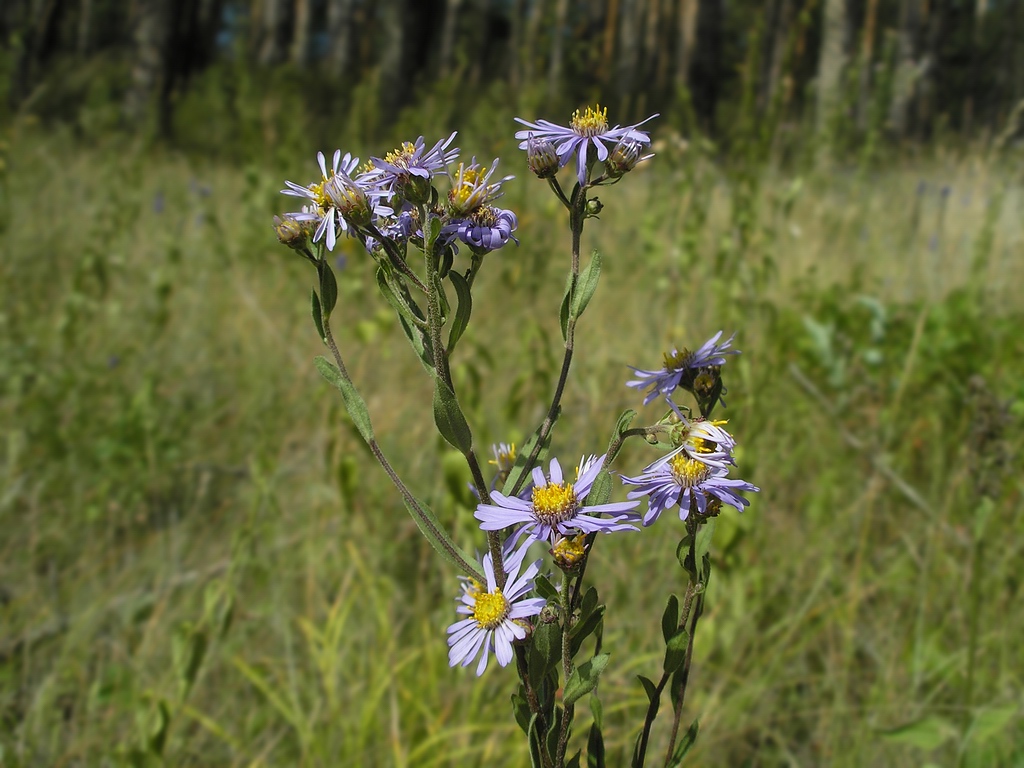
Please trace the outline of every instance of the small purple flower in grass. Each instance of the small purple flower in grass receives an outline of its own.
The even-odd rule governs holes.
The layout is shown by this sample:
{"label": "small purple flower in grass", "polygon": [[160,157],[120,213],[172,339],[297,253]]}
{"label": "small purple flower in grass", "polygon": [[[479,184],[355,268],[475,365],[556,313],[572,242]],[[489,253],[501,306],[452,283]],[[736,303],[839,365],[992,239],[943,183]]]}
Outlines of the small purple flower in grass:
{"label": "small purple flower in grass", "polygon": [[536,561],[519,573],[529,545],[529,540],[522,548],[503,556],[507,580],[504,590],[498,588],[490,554],[486,553],[481,560],[486,579],[486,585],[471,578],[463,578],[462,594],[458,599],[457,612],[470,617],[458,621],[448,627],[449,666],[468,666],[479,655],[476,671],[477,676],[482,675],[487,665],[490,652],[494,652],[498,662],[503,667],[509,664],[513,657],[512,642],[525,639],[528,630],[521,620],[537,615],[547,603],[544,598],[523,598],[533,587],[533,580],[540,568],[541,560]]}
{"label": "small purple flower in grass", "polygon": [[623,483],[638,486],[636,490],[628,492],[627,497],[633,500],[648,495],[648,509],[643,518],[644,527],[653,524],[664,510],[678,505],[680,519],[684,520],[689,516],[692,500],[699,514],[710,516],[716,514],[724,502],[740,511],[750,503],[738,492],[759,492],[759,488],[743,480],[727,478],[727,468],[713,466],[692,457],[681,447],[646,467],[638,477],[622,477]]}
{"label": "small purple flower in grass", "polygon": [[694,372],[704,367],[725,365],[727,359],[725,355],[739,354],[739,351],[730,349],[735,333],[719,345],[718,341],[724,332],[720,331],[694,352],[684,348],[680,350],[673,348],[672,353],[664,355],[664,367],[656,370],[646,370],[629,366],[636,374],[637,378],[627,382],[626,386],[639,389],[649,388],[643,402],[645,406],[661,394],[671,403],[671,396],[687,372]]}
{"label": "small purple flower in grass", "polygon": [[548,141],[553,144],[559,159],[559,167],[564,167],[572,157],[576,157],[577,178],[581,186],[586,183],[590,166],[596,161],[605,162],[609,156],[609,150],[620,142],[634,142],[638,145],[650,145],[648,132],[637,130],[639,126],[659,115],[653,115],[634,125],[608,128],[607,109],[602,110],[598,104],[595,108],[587,107],[584,112],[575,111],[568,127],[558,125],[542,119],[534,123],[518,118],[514,119],[529,130],[516,131],[515,138],[522,140],[519,149],[529,150],[533,141],[534,153],[540,145],[536,142]]}
{"label": "small purple flower in grass", "polygon": [[[532,472],[533,488],[529,499],[507,497],[497,491],[491,494],[492,504],[479,504],[474,516],[481,521],[480,528],[486,531],[498,530],[517,525],[521,527],[511,535],[517,537],[526,533],[533,539],[554,543],[556,533],[563,536],[599,531],[605,533],[626,530],[637,530],[631,523],[637,519],[635,515],[614,513],[627,513],[640,503],[631,501],[583,506],[582,499],[586,497],[601,471],[605,456],[583,457],[574,483],[564,481],[562,469],[557,459],[551,459],[547,478],[541,468],[535,467]],[[616,514],[612,517],[598,517],[602,513]]]}

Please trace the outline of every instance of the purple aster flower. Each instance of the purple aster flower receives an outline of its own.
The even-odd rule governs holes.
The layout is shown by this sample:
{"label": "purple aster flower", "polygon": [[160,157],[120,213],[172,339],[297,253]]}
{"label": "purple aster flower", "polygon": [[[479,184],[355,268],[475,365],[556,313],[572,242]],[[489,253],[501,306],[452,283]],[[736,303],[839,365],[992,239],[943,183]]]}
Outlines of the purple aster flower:
{"label": "purple aster flower", "polygon": [[521,140],[519,149],[530,150],[530,141],[551,141],[559,158],[559,166],[564,167],[575,155],[578,180],[581,186],[586,183],[589,169],[595,160],[605,162],[609,156],[609,150],[621,141],[632,141],[642,145],[651,144],[648,132],[637,130],[639,126],[659,115],[653,115],[634,125],[608,128],[607,109],[588,107],[582,114],[578,109],[573,115],[568,128],[543,120],[532,123],[519,118],[514,119],[529,129],[516,132],[515,137]]}
{"label": "purple aster flower", "polygon": [[469,616],[450,625],[447,630],[450,666],[469,666],[479,653],[480,659],[476,668],[476,675],[481,676],[486,668],[490,652],[494,652],[499,664],[504,667],[513,659],[512,641],[526,639],[527,627],[522,620],[540,613],[547,601],[542,598],[523,598],[533,587],[533,580],[540,568],[541,560],[535,561],[520,574],[520,570],[530,542],[524,546],[504,557],[503,567],[508,577],[504,590],[498,588],[490,555],[485,553],[482,562],[487,584],[482,584],[474,579],[463,577],[462,594],[458,599],[457,612]]}
{"label": "purple aster flower", "polygon": [[636,515],[622,514],[607,518],[595,516],[604,513],[627,513],[639,504],[632,501],[583,506],[582,499],[586,497],[602,469],[604,457],[583,457],[578,468],[576,482],[564,482],[561,466],[556,458],[551,460],[547,478],[541,468],[535,467],[532,473],[533,487],[529,500],[505,496],[497,491],[491,494],[492,504],[479,504],[474,516],[481,521],[480,528],[486,531],[499,530],[516,525],[522,526],[512,536],[528,533],[530,538],[553,543],[555,533],[566,535],[599,531],[606,533],[625,530],[637,530],[630,524],[636,520]]}
{"label": "purple aster flower", "polygon": [[737,492],[757,492],[761,489],[745,481],[727,478],[727,468],[713,466],[692,457],[681,447],[648,466],[636,478],[622,477],[624,483],[638,486],[637,490],[631,491],[626,495],[631,499],[648,496],[648,509],[643,518],[644,527],[653,524],[665,509],[678,505],[680,519],[685,520],[689,515],[692,503],[700,514],[709,516],[717,513],[722,503],[728,504],[740,511],[750,503]]}
{"label": "purple aster flower", "polygon": [[645,405],[649,403],[660,394],[672,404],[671,395],[680,384],[685,374],[707,367],[724,365],[727,359],[724,355],[739,354],[739,350],[730,350],[735,334],[719,345],[718,341],[724,332],[720,331],[694,352],[684,348],[680,350],[673,348],[672,352],[664,356],[664,366],[657,370],[645,370],[629,366],[636,373],[637,378],[626,382],[626,386],[639,389],[650,387],[643,401]]}
{"label": "purple aster flower", "polygon": [[723,469],[730,465],[735,465],[732,453],[735,446],[735,439],[722,427],[727,421],[709,421],[702,418],[691,420],[683,417],[680,424],[675,426],[672,431],[673,442],[691,458],[706,464]]}
{"label": "purple aster flower", "polygon": [[493,182],[490,181],[500,161],[496,158],[485,173],[482,168],[473,158],[468,166],[460,163],[457,173],[452,177],[452,188],[448,195],[449,207],[453,215],[462,217],[469,216],[482,207],[492,202],[503,195],[501,185],[515,177],[510,175]]}
{"label": "purple aster flower", "polygon": [[392,190],[399,196],[417,203],[426,203],[430,198],[430,179],[435,176],[448,173],[448,165],[458,157],[459,148],[448,149],[458,133],[454,132],[445,140],[438,141],[430,150],[426,150],[423,136],[418,137],[414,143],[405,142],[398,148],[386,154],[384,158],[371,157],[373,168],[367,173],[378,179],[388,188]]}
{"label": "purple aster flower", "polygon": [[511,239],[518,245],[518,240],[511,234],[518,226],[517,216],[510,210],[496,208],[492,206],[485,206],[478,209],[468,218],[449,222],[442,231],[442,236],[451,239],[456,237],[478,252],[488,252],[501,248]]}

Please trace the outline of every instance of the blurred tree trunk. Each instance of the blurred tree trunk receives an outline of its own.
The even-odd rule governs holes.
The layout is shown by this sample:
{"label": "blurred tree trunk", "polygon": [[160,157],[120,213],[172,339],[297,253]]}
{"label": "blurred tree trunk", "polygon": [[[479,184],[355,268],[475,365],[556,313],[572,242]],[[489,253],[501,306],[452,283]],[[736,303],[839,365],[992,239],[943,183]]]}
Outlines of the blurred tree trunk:
{"label": "blurred tree trunk", "polygon": [[311,0],[294,0],[293,31],[289,58],[292,64],[300,69],[306,66],[310,58],[311,4]]}
{"label": "blurred tree trunk", "polygon": [[441,77],[446,77],[451,74],[453,67],[453,53],[455,46],[461,7],[465,0],[445,0],[445,4],[440,46],[439,57],[439,72]]}
{"label": "blurred tree trunk", "polygon": [[609,91],[609,82],[615,59],[616,45],[616,33],[619,27],[618,23],[619,15],[619,0],[608,0],[607,6],[605,10],[605,25],[603,36],[602,52],[596,75],[597,81],[603,91]]}
{"label": "blurred tree trunk", "polygon": [[771,104],[779,90],[785,58],[792,18],[792,0],[775,0],[768,13],[767,27],[765,31],[765,56],[764,67],[766,75],[761,82],[762,91],[760,97],[762,110]]}
{"label": "blurred tree trunk", "polygon": [[76,52],[79,57],[85,57],[89,54],[91,46],[91,39],[93,8],[94,6],[93,0],[80,0],[79,7],[79,11],[76,35]]}
{"label": "blurred tree trunk", "polygon": [[507,77],[513,94],[518,94],[524,82],[523,54],[524,18],[526,7],[526,0],[514,0],[510,13],[510,55],[508,61]]}
{"label": "blurred tree trunk", "polygon": [[680,0],[677,21],[677,39],[675,65],[675,81],[677,87],[689,87],[690,68],[694,50],[699,4],[699,0]]}
{"label": "blurred tree trunk", "polygon": [[556,105],[556,95],[561,84],[562,74],[564,41],[568,20],[569,0],[557,0],[548,72],[546,103],[550,109]]}
{"label": "blurred tree trunk", "polygon": [[261,66],[268,67],[281,63],[285,57],[285,47],[287,39],[289,0],[254,0],[253,12],[252,16],[256,59]]}
{"label": "blurred tree trunk", "polygon": [[546,0],[530,0],[525,37],[522,56],[523,62],[524,79],[529,83],[535,83],[537,75],[536,59],[537,53],[540,49],[539,40],[540,27],[544,14]]}
{"label": "blurred tree trunk", "polygon": [[620,5],[618,40],[618,53],[616,58],[615,81],[615,92],[618,102],[616,113],[622,116],[631,115],[633,107],[633,97],[635,93],[640,61],[642,7],[641,0],[621,0]]}
{"label": "blurred tree trunk", "polygon": [[350,70],[353,60],[352,51],[353,46],[354,0],[330,0],[327,7],[327,25],[330,48],[327,59],[328,72],[335,77],[345,77],[351,75]]}
{"label": "blurred tree trunk", "polygon": [[378,5],[381,15],[381,28],[383,32],[382,50],[379,62],[381,105],[381,118],[386,123],[391,122],[408,100],[409,88],[413,83],[415,74],[408,66],[412,54],[415,8],[410,7],[419,0],[380,0]]}
{"label": "blurred tree trunk", "polygon": [[870,103],[872,75],[874,63],[874,51],[877,23],[877,14],[878,0],[868,0],[866,8],[865,17],[862,33],[858,80],[858,93],[857,116],[858,127],[862,130],[867,128]]}
{"label": "blurred tree trunk", "polygon": [[647,97],[659,98],[664,92],[664,73],[660,70],[667,49],[659,45],[660,31],[662,25],[661,12],[662,0],[647,0],[643,48],[641,52],[640,73],[641,81],[648,84],[646,88],[640,89],[635,110],[638,117],[647,111]]}
{"label": "blurred tree trunk", "polygon": [[699,118],[704,122],[705,130],[709,132],[713,129],[720,91],[720,85],[724,77],[722,54],[724,15],[724,0],[699,0],[699,6],[697,22],[696,45],[690,71],[694,107]]}
{"label": "blurred tree trunk", "polygon": [[848,17],[846,12],[844,0],[824,0],[824,13],[817,82],[816,126],[819,134],[825,134],[829,121],[834,117],[840,97],[841,76],[846,62],[844,40],[848,37],[847,30]]}
{"label": "blurred tree trunk", "polygon": [[[132,82],[126,97],[125,110],[129,121],[137,125],[141,123],[151,102],[158,93],[163,94],[167,76],[167,53],[171,19],[170,0],[138,0],[135,4],[134,35],[134,61],[132,69]],[[163,110],[170,106],[161,103],[159,122],[162,130],[170,125]]]}
{"label": "blurred tree trunk", "polygon": [[901,0],[900,26],[897,35],[897,56],[892,98],[889,117],[893,132],[900,139],[906,134],[908,116],[917,77],[917,64],[916,57],[920,28],[920,8],[918,0]]}

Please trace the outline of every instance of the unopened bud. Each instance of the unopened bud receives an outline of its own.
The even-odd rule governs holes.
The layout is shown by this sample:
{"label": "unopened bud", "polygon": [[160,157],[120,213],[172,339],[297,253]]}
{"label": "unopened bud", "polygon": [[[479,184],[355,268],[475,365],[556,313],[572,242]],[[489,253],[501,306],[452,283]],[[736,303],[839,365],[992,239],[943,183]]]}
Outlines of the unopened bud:
{"label": "unopened bud", "polygon": [[309,238],[307,229],[302,222],[296,220],[290,216],[280,217],[274,215],[274,228],[278,238],[283,245],[296,250],[302,250],[307,247]]}
{"label": "unopened bud", "polygon": [[584,534],[573,537],[560,537],[550,552],[557,566],[566,573],[571,573],[577,570],[586,554]]}
{"label": "unopened bud", "polygon": [[618,178],[632,170],[640,160],[641,143],[633,140],[625,139],[619,141],[615,146],[605,162],[606,174],[612,178]]}
{"label": "unopened bud", "polygon": [[538,139],[531,136],[528,140],[527,151],[527,157],[528,167],[538,178],[545,179],[554,177],[560,167],[558,155],[552,142],[544,139]]}

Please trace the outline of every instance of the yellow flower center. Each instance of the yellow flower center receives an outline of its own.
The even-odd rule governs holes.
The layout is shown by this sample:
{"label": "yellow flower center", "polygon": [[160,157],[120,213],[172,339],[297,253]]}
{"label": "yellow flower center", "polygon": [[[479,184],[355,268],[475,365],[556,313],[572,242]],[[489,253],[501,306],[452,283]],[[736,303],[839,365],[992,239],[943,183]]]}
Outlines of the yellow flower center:
{"label": "yellow flower center", "polygon": [[552,550],[552,555],[557,563],[564,568],[570,568],[581,560],[585,552],[585,536],[581,534],[577,536],[561,538],[555,545]]}
{"label": "yellow flower center", "polygon": [[681,368],[688,367],[694,358],[694,354],[685,347],[677,351],[674,354],[664,353],[664,361],[666,370],[671,370]]}
{"label": "yellow flower center", "polygon": [[668,462],[671,472],[676,481],[683,487],[694,488],[708,479],[712,473],[711,467],[695,459],[691,458],[684,453],[679,453]]}
{"label": "yellow flower center", "polygon": [[607,108],[602,109],[598,103],[594,108],[589,107],[581,114],[579,110],[575,111],[570,122],[570,126],[574,132],[583,137],[592,137],[602,134],[608,129]]}
{"label": "yellow flower center", "polygon": [[494,629],[501,624],[510,611],[510,605],[499,588],[490,593],[477,592],[473,612],[473,616],[480,628],[489,630]]}
{"label": "yellow flower center", "polygon": [[534,488],[532,494],[532,502],[534,515],[542,523],[551,524],[562,522],[574,518],[579,508],[579,505],[573,485],[569,483],[560,484],[550,483],[544,486]]}
{"label": "yellow flower center", "polygon": [[330,202],[327,196],[326,189],[328,178],[323,181],[309,185],[308,189],[313,193],[313,199],[316,204],[322,211],[329,207]]}
{"label": "yellow flower center", "polygon": [[415,151],[415,145],[409,142],[404,142],[400,147],[387,153],[384,159],[389,163],[403,169],[408,170],[409,163]]}

